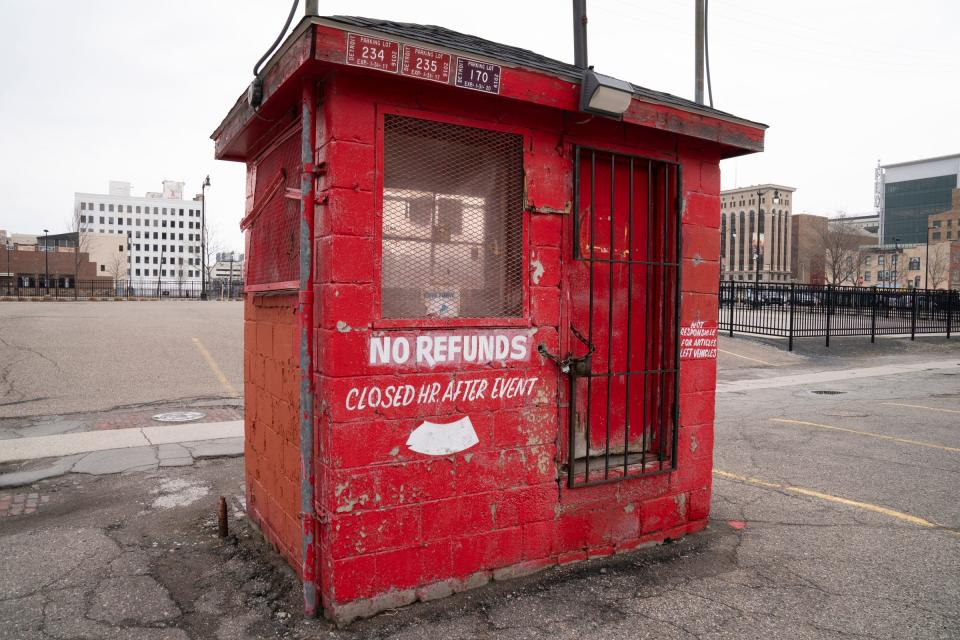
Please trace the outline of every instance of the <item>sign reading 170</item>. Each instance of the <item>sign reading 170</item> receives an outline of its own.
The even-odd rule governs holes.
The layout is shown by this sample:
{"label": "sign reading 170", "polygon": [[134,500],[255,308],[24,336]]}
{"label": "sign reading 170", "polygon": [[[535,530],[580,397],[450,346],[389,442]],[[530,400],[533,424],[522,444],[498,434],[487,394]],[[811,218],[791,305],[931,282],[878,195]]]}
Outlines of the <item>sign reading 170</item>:
{"label": "sign reading 170", "polygon": [[455,84],[462,87],[492,93],[499,94],[501,69],[500,65],[491,64],[464,58],[458,57],[455,79]]}

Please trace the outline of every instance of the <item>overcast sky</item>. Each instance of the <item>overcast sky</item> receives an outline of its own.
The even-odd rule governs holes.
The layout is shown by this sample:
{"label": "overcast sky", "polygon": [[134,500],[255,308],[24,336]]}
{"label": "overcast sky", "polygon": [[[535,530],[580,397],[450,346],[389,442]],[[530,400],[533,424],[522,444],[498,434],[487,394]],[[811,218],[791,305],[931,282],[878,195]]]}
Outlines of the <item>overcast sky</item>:
{"label": "overcast sky", "polygon": [[[208,0],[37,2],[0,0],[0,134],[0,228],[22,233],[66,230],[75,191],[105,193],[110,179],[131,181],[134,195],[160,190],[162,179],[183,180],[192,197],[206,173],[212,177],[207,199],[208,223],[227,248],[243,248],[238,225],[243,208],[244,170],[240,164],[215,161],[209,136],[250,81],[254,62],[277,35],[291,4],[286,0]],[[710,52],[715,107],[769,124],[765,153],[723,163],[723,188],[770,181],[796,187],[794,211],[832,214],[841,209],[855,214],[872,210],[873,170],[878,159],[893,162],[960,152],[960,53],[955,45],[960,5],[952,0],[808,0],[800,2],[749,0],[710,1]],[[588,0],[590,62],[600,72],[688,98],[693,94],[693,0]],[[349,14],[434,24],[573,61],[569,0],[486,0],[477,3],[441,1],[320,0],[321,14]]]}

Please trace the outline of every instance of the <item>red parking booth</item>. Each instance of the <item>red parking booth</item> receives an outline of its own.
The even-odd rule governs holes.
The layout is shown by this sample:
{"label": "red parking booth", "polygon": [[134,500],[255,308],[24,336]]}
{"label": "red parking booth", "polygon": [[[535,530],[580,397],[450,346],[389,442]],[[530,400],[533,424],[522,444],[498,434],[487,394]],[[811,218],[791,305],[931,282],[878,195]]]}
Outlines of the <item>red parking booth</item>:
{"label": "red parking booth", "polygon": [[719,277],[720,159],[761,150],[765,127],[680,98],[629,85],[622,117],[581,110],[582,69],[523,50],[433,27],[353,18],[305,18],[263,69],[262,84],[240,99],[214,134],[217,158],[246,162],[245,434],[247,506],[252,519],[303,578],[307,614],[322,612],[340,622],[558,565],[623,552],[697,531],[706,526],[710,505]]}

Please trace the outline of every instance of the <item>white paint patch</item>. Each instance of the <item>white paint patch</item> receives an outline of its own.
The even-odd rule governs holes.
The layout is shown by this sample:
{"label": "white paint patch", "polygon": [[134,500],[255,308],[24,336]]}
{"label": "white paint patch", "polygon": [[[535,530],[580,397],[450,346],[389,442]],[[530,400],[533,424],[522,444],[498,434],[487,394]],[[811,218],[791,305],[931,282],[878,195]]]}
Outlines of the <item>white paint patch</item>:
{"label": "white paint patch", "polygon": [[545,271],[545,269],[542,263],[539,259],[532,259],[530,265],[532,271],[531,278],[534,284],[539,284],[540,281]]}
{"label": "white paint patch", "polygon": [[442,424],[425,421],[411,432],[406,444],[413,451],[427,455],[441,456],[460,452],[466,450],[480,442],[468,415],[452,423]]}
{"label": "white paint patch", "polygon": [[194,483],[181,479],[163,481],[158,488],[153,490],[152,494],[160,494],[154,500],[151,506],[156,509],[167,509],[177,507],[187,506],[203,498],[209,494],[209,488],[203,484]]}

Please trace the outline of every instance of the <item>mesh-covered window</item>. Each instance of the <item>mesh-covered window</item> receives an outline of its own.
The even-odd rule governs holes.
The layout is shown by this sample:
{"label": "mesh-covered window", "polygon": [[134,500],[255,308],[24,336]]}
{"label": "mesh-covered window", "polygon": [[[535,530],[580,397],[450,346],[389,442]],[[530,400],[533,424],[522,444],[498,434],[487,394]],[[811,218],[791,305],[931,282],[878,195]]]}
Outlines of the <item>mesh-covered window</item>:
{"label": "mesh-covered window", "polygon": [[387,114],[384,125],[382,252],[382,318],[484,318],[520,316],[522,307],[522,198],[523,190],[522,137],[514,134]]}
{"label": "mesh-covered window", "polygon": [[245,282],[247,288],[264,289],[296,288],[299,277],[299,238],[301,151],[300,129],[291,132],[259,159],[254,167],[254,202],[252,210],[241,225],[249,233]]}

